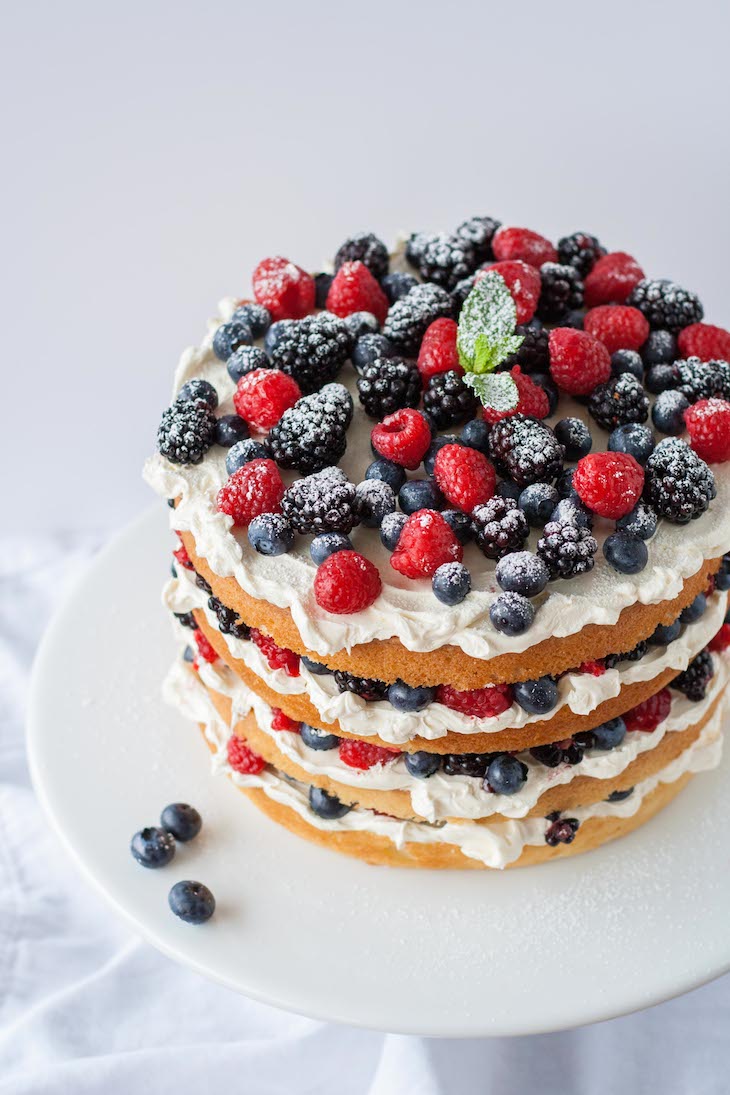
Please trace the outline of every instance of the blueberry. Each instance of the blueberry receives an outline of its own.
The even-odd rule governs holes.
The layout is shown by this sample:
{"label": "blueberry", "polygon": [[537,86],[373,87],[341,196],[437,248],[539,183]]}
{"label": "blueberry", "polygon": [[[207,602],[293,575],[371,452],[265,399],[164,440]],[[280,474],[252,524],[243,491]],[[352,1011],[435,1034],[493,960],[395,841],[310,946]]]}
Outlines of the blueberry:
{"label": "blueberry", "polygon": [[408,515],[416,512],[421,509],[440,510],[445,507],[445,500],[434,480],[416,480],[407,481],[400,490],[398,495],[398,499],[401,510]]}
{"label": "blueberry", "polygon": [[310,673],[317,675],[329,675],[333,672],[327,666],[302,655],[300,661]]}
{"label": "blueberry", "polygon": [[705,613],[707,606],[707,599],[705,593],[700,593],[695,597],[693,601],[682,610],[679,619],[682,624],[692,624],[699,620]]}
{"label": "blueberry", "polygon": [[643,540],[648,540],[655,534],[658,524],[658,516],[651,506],[640,501],[633,510],[619,519],[616,525],[617,529],[631,533]]}
{"label": "blueberry", "polygon": [[511,795],[517,792],[525,782],[527,775],[527,767],[516,757],[504,752],[493,758],[488,767],[485,785],[496,794]]}
{"label": "blueberry", "polygon": [[423,779],[428,778],[437,772],[441,766],[441,758],[439,754],[422,751],[411,753],[406,753],[404,759],[405,766],[409,774],[417,778]]}
{"label": "blueberry", "polygon": [[254,341],[251,329],[246,323],[239,321],[231,321],[218,327],[213,337],[213,351],[221,361],[226,361],[236,349],[243,345],[249,345]]}
{"label": "blueberry", "polygon": [[352,544],[349,536],[336,532],[328,532],[317,535],[313,538],[310,545],[310,555],[314,563],[319,567],[330,555],[343,550],[352,550]]}
{"label": "blueberry", "polygon": [[188,663],[192,663],[195,659],[195,653],[190,645],[186,645],[183,652],[183,660]]}
{"label": "blueberry", "polygon": [[441,564],[435,572],[432,579],[432,589],[437,599],[444,604],[452,606],[460,603],[465,599],[471,588],[471,579],[470,572],[463,563],[455,562]]}
{"label": "blueberry", "polygon": [[350,811],[352,807],[343,803],[334,794],[330,794],[321,788],[311,785],[309,793],[309,804],[313,813],[326,820],[335,820],[341,818]]}
{"label": "blueberry", "polygon": [[266,556],[278,556],[290,551],[294,543],[294,532],[291,524],[282,514],[272,513],[265,513],[252,519],[248,527],[248,538],[251,545],[259,554]]}
{"label": "blueberry", "polygon": [[386,337],[380,334],[364,334],[357,342],[351,355],[352,362],[358,372],[362,372],[365,367],[377,359],[384,357],[388,358],[393,356],[395,351],[392,345]]}
{"label": "blueberry", "polygon": [[270,453],[265,444],[250,438],[234,443],[226,457],[226,471],[230,475],[245,464],[255,459],[263,459],[270,458]]}
{"label": "blueberry", "polygon": [[326,309],[327,296],[333,280],[333,275],[321,271],[314,276],[315,288],[315,299],[316,307],[322,309]]}
{"label": "blueberry", "polygon": [[286,320],[280,320],[272,324],[267,331],[264,337],[264,350],[266,354],[270,356],[284,334],[285,336],[290,324],[294,321]]}
{"label": "blueberry", "polygon": [[644,367],[641,356],[635,351],[623,349],[615,352],[611,355],[611,372],[614,377],[626,373],[631,373],[639,379],[643,381]]}
{"label": "blueberry", "polygon": [[319,751],[328,751],[337,748],[340,740],[338,736],[312,726],[306,723],[302,723],[300,732],[301,738],[305,745],[314,750]]}
{"label": "blueberry", "polygon": [[436,688],[427,686],[411,686],[400,680],[388,687],[387,697],[392,706],[401,711],[420,711],[435,700]]}
{"label": "blueberry", "polygon": [[495,492],[498,497],[509,498],[518,501],[521,491],[521,489],[518,484],[508,479],[503,479],[498,481]]}
{"label": "blueberry", "polygon": [[610,433],[608,441],[608,450],[633,456],[640,464],[644,465],[653,451],[655,444],[653,434],[648,426],[636,423],[629,423],[617,427]]}
{"label": "blueberry", "polygon": [[361,522],[365,527],[378,528],[386,515],[395,511],[396,504],[395,495],[392,488],[386,482],[376,479],[367,479],[356,486],[356,501]]}
{"label": "blueberry", "polygon": [[625,574],[636,574],[644,569],[648,561],[648,550],[644,541],[637,536],[627,532],[614,532],[606,538],[603,547],[603,554],[613,569]]}
{"label": "blueberry", "polygon": [[559,692],[557,683],[550,676],[544,676],[537,679],[519,682],[513,686],[514,697],[517,703],[527,712],[533,714],[545,714],[554,708],[558,701]]}
{"label": "blueberry", "polygon": [[226,363],[227,371],[232,381],[236,383],[244,376],[257,369],[266,369],[272,367],[269,359],[261,348],[253,346],[241,346],[230,356]]}
{"label": "blueberry", "polygon": [[682,629],[682,624],[679,618],[668,625],[658,625],[648,640],[651,645],[664,646],[676,640],[679,636]]}
{"label": "blueberry", "polygon": [[464,425],[461,432],[461,439],[464,444],[481,452],[485,455],[489,455],[488,439],[490,430],[489,425],[482,419],[473,419]]}
{"label": "blueberry", "polygon": [[649,336],[641,349],[641,355],[645,366],[649,368],[658,364],[672,363],[679,355],[676,337],[668,330],[657,329],[650,332]]}
{"label": "blueberry", "polygon": [[387,483],[396,494],[406,481],[406,473],[402,466],[384,458],[378,458],[370,464],[366,470],[365,475],[365,480],[378,480]]}
{"label": "blueberry", "polygon": [[544,560],[539,556],[529,551],[514,551],[502,557],[497,563],[495,574],[497,582],[504,591],[519,593],[527,597],[534,597],[543,591],[550,578],[550,572]]}
{"label": "blueberry", "polygon": [[524,513],[529,525],[533,528],[542,528],[549,520],[559,500],[558,492],[553,485],[542,483],[535,483],[529,485],[522,490],[518,498],[518,505]]}
{"label": "blueberry", "polygon": [[545,373],[533,373],[529,375],[532,381],[543,389],[548,397],[549,405],[548,417],[554,415],[557,408],[559,397],[559,392],[557,387],[551,376]]}
{"label": "blueberry", "polygon": [[193,807],[184,803],[175,803],[167,806],[162,812],[160,821],[162,828],[168,831],[178,842],[186,842],[195,838],[201,830],[202,820],[198,811]]}
{"label": "blueberry", "polygon": [[589,453],[592,447],[592,438],[589,428],[580,418],[568,417],[560,420],[554,427],[554,432],[558,442],[565,447],[565,459],[569,461],[576,461]]}
{"label": "blueberry", "polygon": [[442,515],[453,531],[460,543],[463,545],[471,541],[474,536],[474,528],[469,514],[459,510],[443,510]]}
{"label": "blueberry", "polygon": [[568,498],[573,492],[573,478],[575,471],[574,467],[564,470],[558,477],[555,485],[559,495],[562,498]]}
{"label": "blueberry", "polygon": [[380,330],[380,326],[375,316],[367,311],[358,311],[345,317],[344,322],[353,339],[357,340],[367,334],[377,334]]}
{"label": "blueberry", "polygon": [[198,378],[193,378],[181,386],[176,399],[183,401],[192,401],[199,400],[203,402],[213,410],[217,408],[219,400],[217,392],[214,386],[206,380]]}
{"label": "blueberry", "polygon": [[247,439],[249,435],[248,427],[244,420],[236,414],[223,415],[217,419],[215,439],[218,445],[229,448],[239,441]]}
{"label": "blueberry", "polygon": [[455,435],[441,435],[434,438],[423,460],[424,467],[428,475],[432,476],[434,472],[435,461],[440,449],[447,445],[452,444],[463,445],[462,439]]}
{"label": "blueberry", "polygon": [[649,392],[655,395],[678,386],[681,380],[679,372],[675,364],[671,363],[655,365],[649,369],[646,375],[645,382],[645,386]]}
{"label": "blueberry", "polygon": [[725,591],[730,590],[730,557],[725,556],[721,565],[715,576],[715,588],[719,591]]}
{"label": "blueberry", "polygon": [[594,728],[592,732],[594,747],[603,750],[609,750],[614,748],[621,744],[624,739],[627,730],[625,722],[622,718],[618,717]]}
{"label": "blueberry", "polygon": [[383,521],[380,528],[380,538],[383,545],[390,551],[394,551],[396,547],[407,518],[405,514],[394,513],[386,515]]}
{"label": "blueberry", "polygon": [[168,898],[169,907],[174,914],[186,923],[197,925],[204,923],[213,916],[216,905],[215,899],[209,888],[199,882],[188,880],[176,882],[170,891]]}
{"label": "blueberry", "polygon": [[173,859],[175,852],[175,839],[166,829],[154,827],[148,827],[134,834],[130,846],[131,853],[138,863],[147,868],[157,868],[165,866]]}
{"label": "blueberry", "polygon": [[580,528],[593,529],[593,518],[591,513],[580,501],[577,495],[574,497],[562,498],[550,516],[550,521],[562,524],[568,523]]}
{"label": "blueberry", "polygon": [[561,321],[561,326],[582,330],[584,326],[585,312],[579,309],[572,309],[566,314]]}
{"label": "blueberry", "polygon": [[393,272],[384,276],[381,281],[381,285],[390,303],[393,304],[407,293],[418,284],[417,280],[413,275],[403,272]]}
{"label": "blueberry", "polygon": [[619,802],[628,799],[633,793],[634,787],[623,790],[617,790],[610,793],[605,800],[607,802]]}
{"label": "blueberry", "polygon": [[510,636],[520,635],[529,629],[534,619],[535,609],[529,600],[519,594],[510,592],[499,594],[492,603],[489,611],[490,619],[496,630]]}
{"label": "blueberry", "polygon": [[652,421],[658,430],[670,436],[677,436],[685,430],[684,414],[690,404],[684,394],[676,390],[667,390],[658,395],[653,405],[651,413]]}
{"label": "blueberry", "polygon": [[272,320],[271,314],[267,308],[259,303],[249,302],[238,307],[232,316],[232,320],[237,321],[242,321],[248,325],[254,338],[258,338],[265,334],[271,324]]}

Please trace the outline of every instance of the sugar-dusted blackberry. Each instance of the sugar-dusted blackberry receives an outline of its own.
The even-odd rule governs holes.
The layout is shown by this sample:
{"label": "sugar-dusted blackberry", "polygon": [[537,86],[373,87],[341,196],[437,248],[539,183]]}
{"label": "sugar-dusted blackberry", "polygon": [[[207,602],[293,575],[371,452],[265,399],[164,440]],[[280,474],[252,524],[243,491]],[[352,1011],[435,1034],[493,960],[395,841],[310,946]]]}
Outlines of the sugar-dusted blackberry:
{"label": "sugar-dusted blackberry", "polygon": [[545,525],[542,536],[537,542],[537,552],[547,564],[552,578],[560,578],[569,579],[589,571],[593,568],[598,545],[590,530],[572,522],[558,522],[552,521]]}
{"label": "sugar-dusted blackberry", "polygon": [[458,226],[454,234],[457,238],[464,239],[473,247],[476,259],[479,264],[494,258],[492,247],[492,240],[497,229],[501,226],[500,222],[488,216],[475,216],[468,219]]}
{"label": "sugar-dusted blackberry", "polygon": [[499,420],[490,430],[489,441],[490,455],[500,471],[521,487],[536,482],[553,482],[562,469],[564,451],[550,428],[542,422],[519,413]]}
{"label": "sugar-dusted blackberry", "polygon": [[270,431],[267,440],[273,458],[282,468],[295,468],[304,474],[320,471],[325,467],[337,464],[346,450],[346,433],[353,416],[353,401],[344,385],[333,383],[325,385],[319,392],[300,398],[294,406],[286,411],[280,420]]}
{"label": "sugar-dusted blackberry", "polygon": [[476,248],[469,240],[462,236],[442,234],[430,235],[416,234],[407,245],[406,256],[425,281],[437,284],[448,290],[453,289],[459,281],[473,273],[479,264]]}
{"label": "sugar-dusted blackberry", "polygon": [[161,455],[173,463],[194,465],[199,464],[215,441],[216,419],[208,404],[200,400],[178,400],[163,412],[157,434],[157,448]]}
{"label": "sugar-dusted blackberry", "polygon": [[489,766],[495,754],[462,753],[464,754],[446,754],[443,759],[443,770],[448,776],[460,775],[476,777],[484,779]]}
{"label": "sugar-dusted blackberry", "polygon": [[498,560],[511,553],[521,550],[529,534],[529,527],[526,516],[513,498],[495,496],[482,505],[476,506],[472,513],[472,521],[478,546],[487,558]]}
{"label": "sugar-dusted blackberry", "polygon": [[451,296],[454,303],[454,318],[458,318],[465,301],[474,286],[476,279],[476,275],[472,275],[459,281],[451,292]]}
{"label": "sugar-dusted blackberry", "polygon": [[368,702],[372,702],[385,699],[389,683],[375,679],[358,677],[345,671],[337,670],[334,673],[334,679],[341,694],[348,691],[359,696]]}
{"label": "sugar-dusted blackberry", "polygon": [[685,289],[668,279],[649,279],[643,278],[634,288],[629,295],[626,303],[640,310],[645,316],[652,328],[676,331],[702,320],[704,313],[703,307],[697,295]]}
{"label": "sugar-dusted blackberry", "polygon": [[661,440],[648,459],[645,468],[644,497],[660,515],[677,524],[684,524],[700,516],[708,509],[710,502],[716,495],[715,477],[707,465],[682,439],[671,437]]}
{"label": "sugar-dusted blackberry", "polygon": [[415,364],[398,357],[379,357],[363,368],[357,382],[359,400],[369,417],[379,420],[399,409],[407,407],[416,408],[420,401],[422,387],[420,375]]}
{"label": "sugar-dusted blackberry", "polygon": [[335,378],[353,347],[353,340],[345,321],[327,311],[300,319],[281,321],[277,339],[270,353],[272,364],[295,379],[304,394],[312,393]]}
{"label": "sugar-dusted blackberry", "polygon": [[576,232],[559,240],[557,246],[560,263],[572,266],[578,273],[581,278],[585,278],[600,257],[606,253],[603,247],[595,236],[582,232]]}
{"label": "sugar-dusted blackberry", "polygon": [[396,351],[408,356],[417,355],[424,333],[431,323],[440,318],[451,318],[454,308],[453,301],[445,289],[433,284],[418,284],[393,304],[389,310],[383,329],[383,333],[393,345]]}
{"label": "sugar-dusted blackberry", "polygon": [[453,370],[431,376],[424,394],[423,406],[437,429],[444,429],[455,424],[462,423],[473,417],[478,407],[478,400],[473,390],[465,384],[460,375]]}
{"label": "sugar-dusted blackberry", "polygon": [[690,403],[714,397],[730,400],[730,364],[724,361],[712,360],[703,362],[695,356],[675,362],[673,368],[677,370],[679,377],[678,389],[686,396]]}
{"label": "sugar-dusted blackberry", "polygon": [[285,491],[281,503],[282,511],[296,532],[315,535],[325,532],[337,532],[347,534],[360,522],[356,500],[356,489],[341,469],[336,467],[327,467],[320,471],[297,480]]}
{"label": "sugar-dusted blackberry", "polygon": [[643,423],[647,420],[649,411],[649,399],[641,383],[633,373],[624,372],[597,386],[592,393],[588,402],[589,412],[596,422],[605,429],[610,431],[619,426],[631,423]]}
{"label": "sugar-dusted blackberry", "polygon": [[387,276],[389,268],[389,255],[386,245],[376,236],[372,233],[359,233],[344,241],[337,251],[334,262],[334,268],[337,272],[345,262],[362,261],[377,280]]}
{"label": "sugar-dusted blackberry", "polygon": [[548,373],[550,360],[549,353],[549,331],[544,327],[539,319],[533,318],[528,324],[516,325],[515,334],[522,336],[523,340],[518,350],[507,358],[499,367],[499,371],[507,371],[517,364],[521,366],[522,371],[526,373]]}
{"label": "sugar-dusted blackberry", "polygon": [[707,686],[714,674],[714,663],[709,650],[705,649],[697,655],[684,672],[680,673],[671,683],[672,688],[681,692],[689,699],[696,702],[701,700],[705,697]]}
{"label": "sugar-dusted blackberry", "polygon": [[559,322],[569,311],[580,309],[583,303],[584,285],[577,270],[571,265],[549,262],[540,267],[541,289],[538,305],[538,316],[544,321],[554,323]]}

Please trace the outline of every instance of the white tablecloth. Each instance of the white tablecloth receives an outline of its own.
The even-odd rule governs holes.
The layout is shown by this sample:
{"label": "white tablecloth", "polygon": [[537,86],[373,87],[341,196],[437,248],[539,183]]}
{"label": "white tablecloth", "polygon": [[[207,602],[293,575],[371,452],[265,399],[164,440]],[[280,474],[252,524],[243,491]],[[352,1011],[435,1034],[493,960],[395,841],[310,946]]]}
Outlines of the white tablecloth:
{"label": "white tablecloth", "polygon": [[[713,1095],[730,1091],[730,978],[725,978],[686,997],[636,1015],[571,1032],[518,1039],[440,1041],[364,1032],[296,1017],[250,1001],[204,980],[160,955],[128,930],[88,887],[49,830],[30,789],[23,744],[24,703],[33,651],[54,605],[94,551],[98,538],[57,537],[28,540],[4,538],[0,551],[0,1095],[82,1095],[87,1092],[113,1095],[237,1091],[253,1095],[314,1093],[328,1095],[417,1095],[539,1092],[543,1095],[625,1095],[650,1089],[666,1095]],[[566,961],[570,961],[570,938],[565,939]]]}

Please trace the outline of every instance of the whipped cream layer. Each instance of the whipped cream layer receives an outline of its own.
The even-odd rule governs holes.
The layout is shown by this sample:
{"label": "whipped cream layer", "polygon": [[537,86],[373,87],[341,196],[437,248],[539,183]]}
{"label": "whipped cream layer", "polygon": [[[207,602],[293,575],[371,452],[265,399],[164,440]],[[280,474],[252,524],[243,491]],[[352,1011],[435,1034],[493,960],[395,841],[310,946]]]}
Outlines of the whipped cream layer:
{"label": "whipped cream layer", "polygon": [[[683,671],[721,627],[727,607],[727,593],[716,593],[708,601],[708,607],[700,620],[685,627],[680,637],[666,647],[651,647],[640,661],[623,663],[599,676],[579,672],[565,674],[558,683],[559,696],[557,706],[545,714],[529,714],[514,701],[503,713],[491,718],[474,718],[435,702],[418,712],[397,711],[388,701],[369,702],[350,692],[340,693],[333,676],[313,674],[302,662],[299,677],[291,677],[282,669],[272,670],[256,644],[227,635],[222,636],[232,656],[241,661],[273,690],[283,695],[306,695],[325,723],[339,722],[343,730],[359,737],[377,736],[396,747],[418,737],[434,741],[450,732],[466,734],[499,732],[508,728],[517,729],[552,718],[564,707],[579,715],[587,715],[602,703],[617,696],[626,685],[653,679],[667,669]],[[172,612],[185,613],[194,609],[201,610],[212,628],[218,629],[217,618],[207,605],[208,597],[196,584],[192,573],[179,567],[178,578],[167,582],[162,601]]]}
{"label": "whipped cream layer", "polygon": [[[205,689],[197,677],[177,662],[165,680],[164,695],[184,715],[203,725],[206,737],[213,749],[213,770],[226,772],[239,787],[260,788],[269,798],[295,811],[305,823],[325,832],[367,832],[385,837],[398,849],[409,843],[455,845],[466,856],[493,868],[502,868],[518,859],[526,846],[543,844],[550,822],[544,818],[525,818],[493,823],[469,821],[450,821],[439,824],[401,820],[356,808],[335,821],[323,820],[311,811],[308,801],[308,787],[268,769],[257,775],[242,775],[229,768],[225,748],[231,730],[218,715]],[[591,818],[609,817],[628,818],[637,812],[646,796],[662,783],[672,783],[688,772],[695,773],[713,768],[719,763],[722,747],[721,719],[719,711],[708,723],[699,738],[686,750],[659,773],[637,784],[632,795],[621,802],[604,802],[570,812],[581,823]]]}

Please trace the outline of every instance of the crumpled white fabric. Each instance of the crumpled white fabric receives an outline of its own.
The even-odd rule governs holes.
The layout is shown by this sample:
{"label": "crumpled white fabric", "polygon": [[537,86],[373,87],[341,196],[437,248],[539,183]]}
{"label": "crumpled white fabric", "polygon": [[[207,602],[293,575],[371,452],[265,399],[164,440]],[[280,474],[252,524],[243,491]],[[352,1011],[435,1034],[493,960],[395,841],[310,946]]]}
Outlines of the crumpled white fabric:
{"label": "crumpled white fabric", "polygon": [[[32,654],[50,613],[97,546],[98,537],[56,536],[30,539],[3,537],[0,551],[0,1095],[62,1095],[194,1092],[199,1095],[241,1090],[250,1095],[438,1095],[540,1091],[542,1095],[620,1095],[651,1089],[667,1095],[712,1095],[727,1092],[730,1069],[730,978],[725,978],[686,997],[636,1015],[570,1032],[528,1038],[442,1041],[367,1032],[298,1017],[249,1001],[178,966],[132,934],[81,878],[42,816],[29,784],[23,744],[24,707]],[[570,939],[565,939],[566,961],[570,961]]]}

